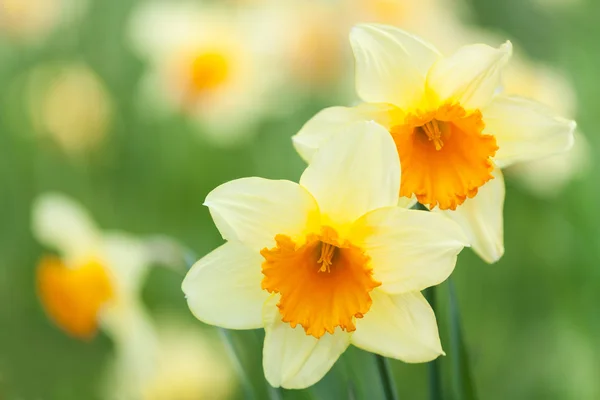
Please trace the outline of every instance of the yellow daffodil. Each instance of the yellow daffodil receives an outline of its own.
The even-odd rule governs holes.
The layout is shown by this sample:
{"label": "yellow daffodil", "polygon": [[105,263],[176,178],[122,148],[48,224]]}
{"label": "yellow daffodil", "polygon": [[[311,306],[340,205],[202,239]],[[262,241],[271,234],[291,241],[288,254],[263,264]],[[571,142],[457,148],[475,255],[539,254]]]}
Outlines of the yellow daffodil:
{"label": "yellow daffodil", "polygon": [[432,45],[397,28],[381,25],[369,24],[353,27],[350,38],[356,61],[356,90],[364,103],[352,108],[332,107],[317,114],[294,138],[295,147],[306,161],[311,161],[316,150],[334,134],[353,121],[374,120],[389,132],[402,165],[402,180],[398,194],[401,198],[415,198],[433,211],[442,213],[460,224],[466,232],[475,251],[486,261],[495,262],[504,253],[502,212],[504,197],[504,182],[499,168],[515,163],[532,160],[565,151],[572,145],[575,122],[558,117],[543,105],[523,98],[507,96],[500,92],[500,75],[511,55],[510,41],[497,48],[479,44],[462,47],[451,56],[445,57]]}
{"label": "yellow daffodil", "polygon": [[263,364],[267,381],[275,387],[302,388],[314,384],[326,373],[350,344],[380,354],[409,362],[426,362],[443,354],[438,334],[434,313],[420,291],[445,280],[454,268],[457,255],[468,241],[457,224],[436,214],[400,208],[397,204],[400,187],[400,165],[392,138],[385,129],[373,122],[361,122],[349,126],[325,144],[302,175],[299,184],[290,181],[247,178],[226,183],[212,191],[205,201],[220,232],[227,242],[197,262],[185,278],[182,287],[191,310],[197,318],[207,323],[233,329],[266,329]]}
{"label": "yellow daffodil", "polygon": [[72,156],[80,156],[86,154],[95,149],[102,143],[110,127],[113,106],[107,90],[100,79],[89,67],[79,64],[41,67],[30,74],[28,82],[28,90],[29,108],[37,131],[40,135],[49,137],[68,154]]}
{"label": "yellow daffodil", "polygon": [[68,197],[58,194],[44,194],[36,200],[33,208],[32,225],[34,235],[42,244],[56,252],[41,259],[37,271],[37,287],[40,300],[49,318],[64,331],[74,337],[87,340],[91,339],[100,327],[114,340],[116,351],[116,363],[124,375],[133,380],[140,380],[152,372],[154,353],[148,350],[156,347],[156,339],[154,330],[140,298],[141,285],[148,271],[151,261],[151,252],[142,240],[118,232],[102,233],[95,225],[87,211]]}
{"label": "yellow daffodil", "polygon": [[150,71],[143,81],[142,93],[145,101],[159,100],[160,104],[151,104],[152,111],[180,112],[190,116],[198,123],[205,138],[218,145],[231,145],[253,132],[253,127],[267,111],[273,88],[280,82],[278,70],[273,68],[274,62],[270,62],[276,35],[267,34],[270,24],[268,15],[236,13],[233,9],[215,6],[204,6],[189,2],[165,2],[146,2],[134,11],[131,23],[131,42],[134,49],[150,63]]}

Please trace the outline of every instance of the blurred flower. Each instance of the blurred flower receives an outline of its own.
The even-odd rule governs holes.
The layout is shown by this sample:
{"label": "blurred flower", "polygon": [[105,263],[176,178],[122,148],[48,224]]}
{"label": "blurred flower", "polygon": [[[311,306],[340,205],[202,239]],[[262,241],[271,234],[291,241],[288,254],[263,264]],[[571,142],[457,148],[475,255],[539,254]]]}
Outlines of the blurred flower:
{"label": "blurred flower", "polygon": [[43,67],[36,70],[31,74],[29,81],[29,108],[37,130],[40,134],[49,136],[66,152],[71,155],[82,155],[96,148],[103,140],[110,126],[112,105],[111,100],[103,84],[95,73],[87,66],[80,64],[72,64],[58,67]]}
{"label": "blurred flower", "polygon": [[33,40],[42,40],[59,24],[73,18],[74,16],[79,15],[87,1],[81,0],[77,1],[71,0],[0,0],[0,36],[5,35],[16,39]]}
{"label": "blurred flower", "polygon": [[156,339],[153,327],[140,299],[140,291],[151,261],[146,244],[140,239],[118,232],[101,232],[96,226],[87,211],[68,197],[58,194],[44,194],[36,200],[33,207],[32,222],[33,235],[44,245],[56,251],[56,255],[46,256],[41,259],[37,271],[37,289],[40,300],[49,318],[64,331],[73,337],[90,340],[100,327],[113,339],[116,349],[117,359],[125,377],[133,382],[141,381],[151,374],[155,361],[152,349],[156,348]]}
{"label": "blurred flower", "polygon": [[[507,173],[517,179],[524,187],[540,197],[545,197],[557,195],[565,185],[575,177],[582,175],[589,167],[591,150],[585,136],[576,130],[573,147],[570,151],[560,154],[550,156],[539,160],[517,164],[507,169]],[[575,115],[576,97],[570,84],[560,73],[542,65],[536,65],[523,59],[517,59],[512,62],[503,75],[504,89],[508,94],[522,96],[534,99],[550,106],[565,115],[570,116]]]}
{"label": "blurred flower", "polygon": [[152,107],[170,112],[182,112],[192,116],[198,121],[207,139],[219,145],[235,144],[254,131],[254,126],[269,109],[273,86],[278,85],[280,73],[276,63],[270,61],[275,52],[272,45],[277,36],[269,28],[272,22],[268,14],[252,13],[238,13],[231,9],[188,2],[175,3],[154,1],[144,3],[135,11],[131,26],[131,36],[134,49],[151,63],[151,70],[144,81],[144,97],[147,101],[156,102]]}
{"label": "blurred flower", "polygon": [[353,108],[333,107],[319,112],[294,138],[294,144],[304,159],[310,162],[314,153],[331,135],[349,123],[364,120],[374,120],[386,128],[393,137],[402,165],[401,197],[416,197],[419,202],[459,223],[465,230],[475,251],[487,262],[497,261],[504,252],[502,215],[504,194],[504,182],[499,168],[519,162],[534,160],[567,150],[572,145],[575,123],[557,116],[547,108],[533,101],[497,93],[500,83],[500,73],[510,58],[512,48],[509,41],[497,49],[481,44],[462,47],[450,57],[444,58],[436,48],[421,39],[396,28],[382,25],[359,25],[351,32],[351,42],[356,58],[356,82],[358,95],[365,103]]}
{"label": "blurred flower", "polygon": [[343,15],[344,11],[335,2],[301,2],[297,1],[283,4],[279,6],[281,29],[277,32],[283,42],[280,47],[284,59],[287,72],[291,75],[288,84],[302,90],[329,93],[331,86],[341,82],[348,72],[346,58],[349,54],[347,43],[348,20]]}
{"label": "blurred flower", "polygon": [[410,362],[426,362],[443,354],[434,313],[420,291],[445,280],[454,268],[458,254],[466,243],[466,238],[457,224],[437,214],[405,209],[398,206],[398,194],[400,187],[400,165],[392,137],[384,128],[372,122],[362,122],[353,125],[324,144],[300,179],[300,184],[256,178],[239,179],[222,185],[211,192],[205,201],[219,230],[227,242],[196,263],[185,278],[182,287],[193,315],[205,322],[231,329],[266,329],[263,365],[267,381],[274,387],[302,388],[319,381],[351,343],[366,350]]}
{"label": "blurred flower", "polygon": [[162,317],[157,320],[159,348],[155,375],[147,382],[141,391],[141,400],[170,400],[223,399],[231,398],[235,388],[234,372],[224,356],[225,348],[221,342],[208,335],[206,331],[172,316]]}

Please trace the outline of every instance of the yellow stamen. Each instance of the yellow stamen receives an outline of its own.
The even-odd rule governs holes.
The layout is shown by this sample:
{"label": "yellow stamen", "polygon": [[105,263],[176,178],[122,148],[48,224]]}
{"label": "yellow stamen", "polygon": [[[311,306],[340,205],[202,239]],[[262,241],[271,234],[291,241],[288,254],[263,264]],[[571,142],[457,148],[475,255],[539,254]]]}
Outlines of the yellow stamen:
{"label": "yellow stamen", "polygon": [[334,255],[336,248],[333,244],[326,243],[321,242],[321,255],[317,263],[322,264],[319,270],[321,272],[330,272],[330,268],[332,264],[332,259]]}

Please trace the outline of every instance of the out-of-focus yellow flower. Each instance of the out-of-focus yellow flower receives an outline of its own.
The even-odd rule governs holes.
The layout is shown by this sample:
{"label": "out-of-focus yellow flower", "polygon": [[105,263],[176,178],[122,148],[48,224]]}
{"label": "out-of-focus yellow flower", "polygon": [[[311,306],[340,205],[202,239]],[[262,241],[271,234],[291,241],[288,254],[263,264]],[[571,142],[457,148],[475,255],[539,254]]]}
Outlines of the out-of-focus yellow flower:
{"label": "out-of-focus yellow flower", "polygon": [[349,26],[340,11],[340,7],[334,3],[322,2],[291,2],[279,7],[281,22],[281,34],[283,43],[281,47],[287,70],[291,76],[292,84],[298,87],[323,90],[323,86],[328,87],[340,81],[344,76],[347,64],[345,58],[348,54],[346,38],[346,33]]}
{"label": "out-of-focus yellow flower", "polygon": [[[542,197],[557,195],[566,184],[574,178],[584,173],[589,166],[590,158],[590,152],[589,145],[584,135],[576,130],[573,148],[568,152],[547,157],[539,160],[516,164],[507,169],[507,173],[517,179],[523,187]],[[576,97],[570,84],[559,72],[542,65],[536,65],[521,58],[513,61],[504,73],[503,82],[506,93],[531,98],[548,105],[566,115],[571,116],[575,114],[576,104]]]}
{"label": "out-of-focus yellow flower", "polygon": [[253,329],[262,327],[266,330],[263,365],[267,381],[274,387],[302,388],[319,381],[350,344],[386,356],[410,362],[426,362],[443,354],[438,334],[434,313],[420,291],[445,280],[454,268],[457,255],[468,241],[457,224],[437,214],[405,209],[398,206],[398,192],[400,188],[400,165],[392,137],[384,128],[373,122],[360,122],[349,126],[323,145],[301,177],[300,184],[256,178],[239,179],[222,185],[208,195],[205,202],[226,243],[196,263],[185,278],[182,287],[191,310],[198,319],[211,324],[233,329]]}
{"label": "out-of-focus yellow flower", "polygon": [[49,67],[42,68],[33,72],[29,80],[29,99],[30,111],[38,132],[51,138],[66,152],[71,155],[80,155],[85,154],[99,146],[105,137],[110,125],[112,110],[111,100],[103,84],[95,73],[88,66],[77,64],[56,67]]}
{"label": "out-of-focus yellow flower", "polygon": [[143,92],[146,98],[162,101],[152,106],[170,112],[182,112],[192,116],[198,121],[206,138],[217,144],[223,145],[234,144],[252,132],[255,124],[268,110],[273,88],[278,84],[281,72],[269,61],[275,52],[271,45],[276,39],[276,34],[269,30],[271,22],[267,15],[256,13],[237,13],[230,9],[213,6],[202,6],[197,3],[145,2],[135,11],[131,24],[132,44],[136,51],[150,62],[151,70],[145,80]]}
{"label": "out-of-focus yellow flower", "polygon": [[141,302],[140,291],[151,260],[151,253],[143,241],[125,234],[116,232],[103,233],[95,225],[87,211],[68,197],[58,194],[44,194],[36,200],[33,207],[32,226],[34,236],[44,245],[56,251],[55,255],[42,257],[37,270],[37,289],[40,300],[49,318],[69,335],[82,339],[92,339],[99,326],[114,339],[118,363],[129,380],[142,380],[151,373],[155,365],[154,354],[151,350],[157,346],[154,330]]}
{"label": "out-of-focus yellow flower", "polygon": [[60,23],[76,15],[82,11],[82,7],[87,2],[83,0],[75,2],[71,0],[0,0],[0,36],[3,34],[16,39],[35,40],[42,40]]}
{"label": "out-of-focus yellow flower", "polygon": [[509,41],[497,49],[480,44],[462,47],[450,57],[443,57],[434,46],[393,26],[374,25],[359,25],[353,29],[350,38],[356,61],[356,89],[364,104],[352,108],[334,107],[319,112],[294,138],[294,144],[304,159],[310,162],[314,153],[328,138],[351,122],[373,120],[382,125],[392,135],[402,166],[402,181],[399,192],[400,197],[410,198],[414,196],[418,201],[456,221],[464,228],[474,249],[485,261],[492,262],[498,260],[504,252],[502,211],[504,196],[504,183],[499,167],[540,158],[565,151],[572,145],[575,123],[557,116],[550,110],[536,102],[499,93],[500,74],[512,54]]}
{"label": "out-of-focus yellow flower", "polygon": [[226,350],[221,342],[208,335],[206,331],[195,327],[177,318],[171,317],[160,317],[156,322],[159,347],[155,374],[145,384],[136,398],[140,398],[144,400],[169,400],[224,399],[231,398],[236,386],[233,368],[224,356]]}

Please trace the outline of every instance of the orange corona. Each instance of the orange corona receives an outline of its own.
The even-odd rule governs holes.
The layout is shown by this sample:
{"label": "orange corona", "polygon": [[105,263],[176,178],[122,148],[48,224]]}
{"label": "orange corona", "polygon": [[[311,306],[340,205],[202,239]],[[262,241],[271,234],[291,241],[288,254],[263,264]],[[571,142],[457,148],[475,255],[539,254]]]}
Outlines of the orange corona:
{"label": "orange corona", "polygon": [[269,249],[265,248],[260,252],[265,259],[262,265],[262,271],[265,277],[262,282],[262,288],[272,293],[279,293],[281,297],[278,305],[283,321],[295,327],[300,323],[307,334],[319,338],[327,332],[333,334],[337,326],[349,332],[356,330],[353,318],[361,318],[370,308],[372,303],[370,291],[381,284],[372,278],[372,270],[369,257],[359,248],[339,239],[336,232],[332,228],[324,227],[321,234],[308,235],[304,244],[298,245],[286,235],[276,235],[276,247]]}

